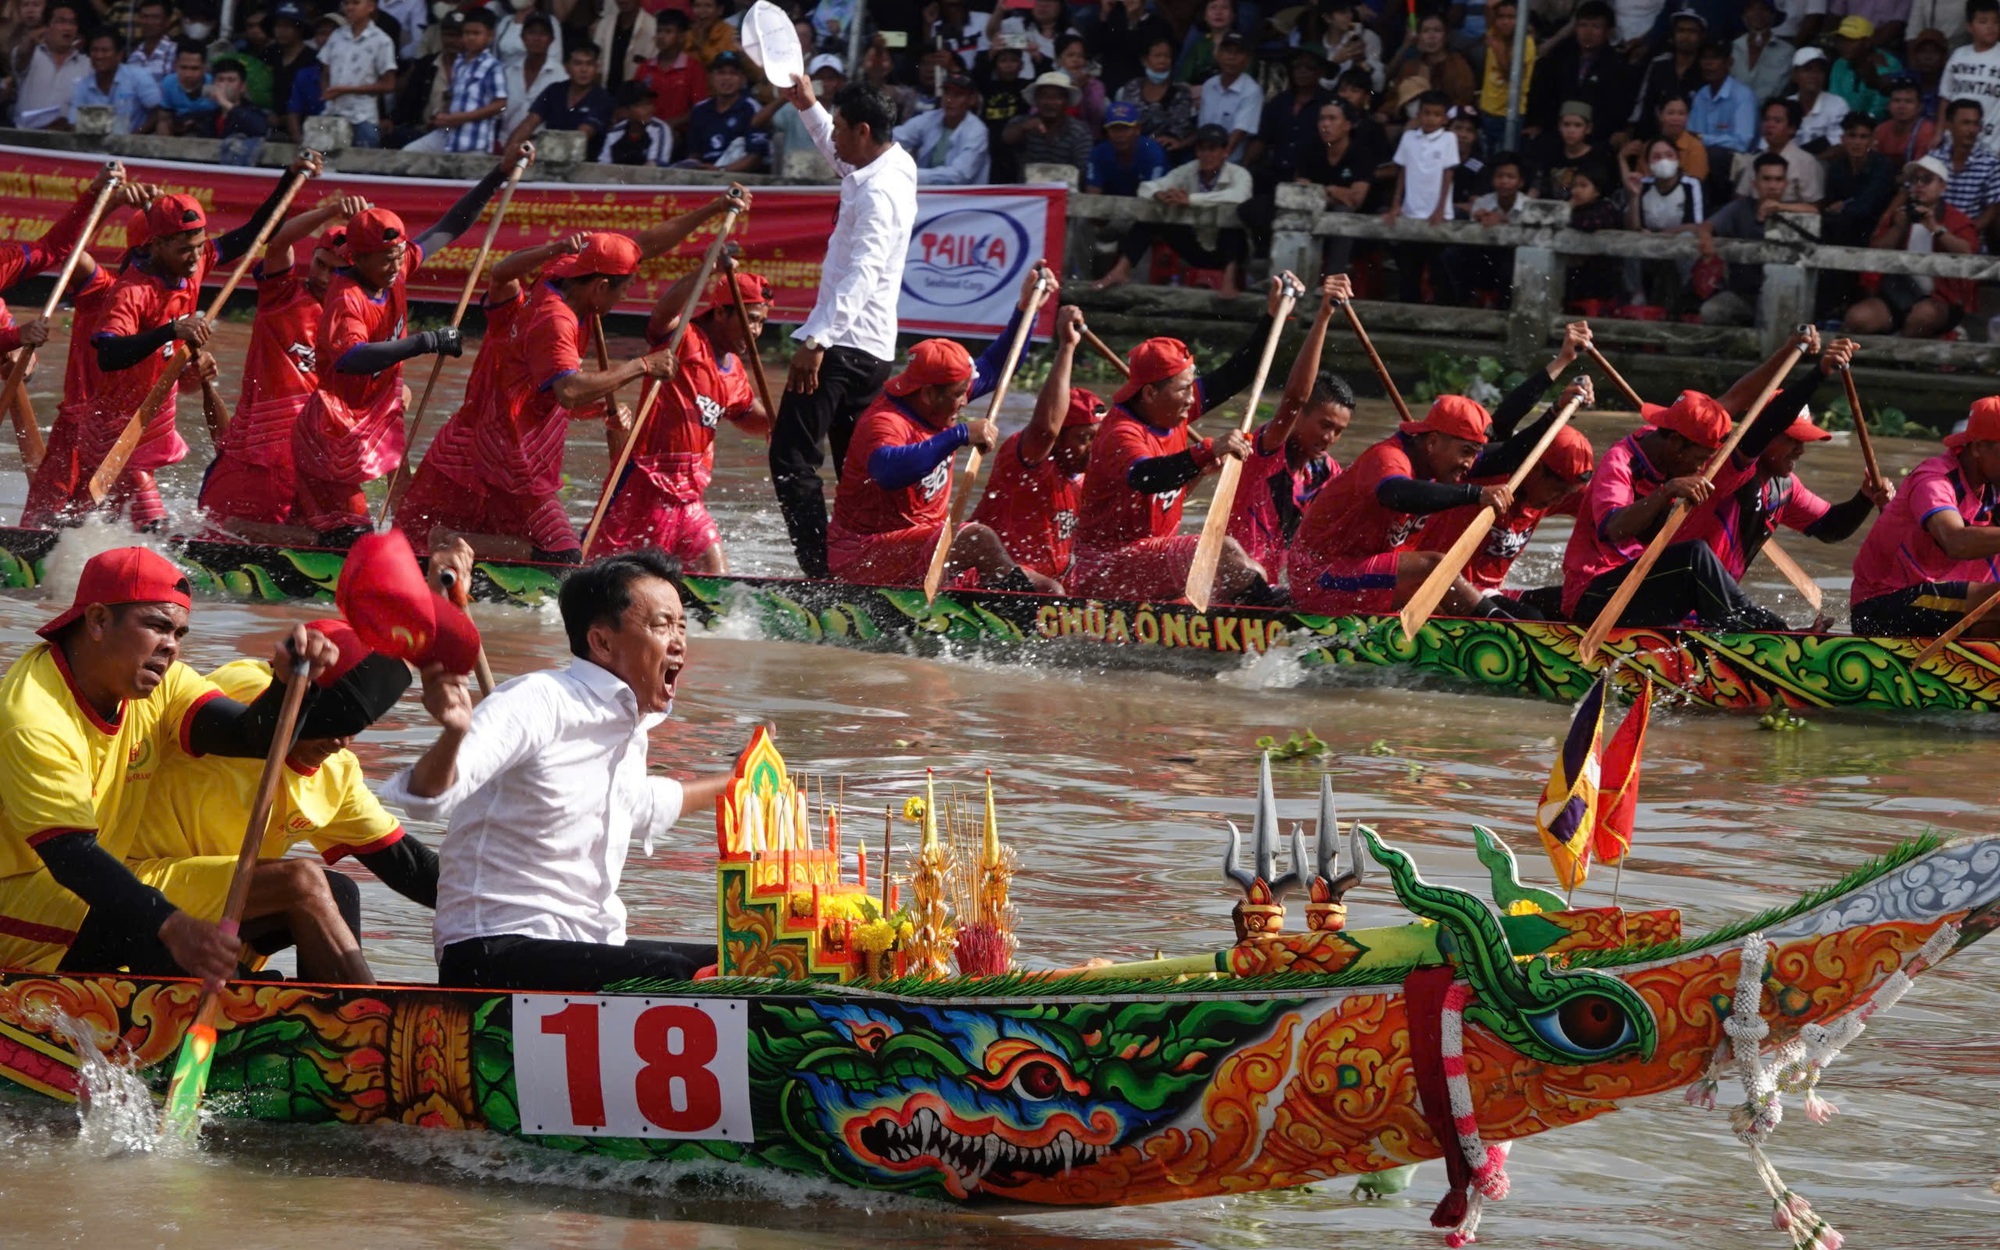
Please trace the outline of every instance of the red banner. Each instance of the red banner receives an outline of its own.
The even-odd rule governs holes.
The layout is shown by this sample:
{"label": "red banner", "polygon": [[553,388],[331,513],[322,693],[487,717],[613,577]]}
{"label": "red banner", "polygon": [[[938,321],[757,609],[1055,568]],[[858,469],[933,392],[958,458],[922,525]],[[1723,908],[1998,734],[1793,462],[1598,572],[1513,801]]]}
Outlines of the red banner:
{"label": "red banner", "polygon": [[[1061,187],[943,188],[922,193],[899,312],[904,331],[990,337],[1001,330],[1029,263],[1044,256],[1060,268],[1066,203]],[[580,230],[638,231],[713,201],[717,188],[523,182],[495,241],[495,258]],[[802,322],[817,299],[822,261],[838,208],[838,189],[757,187],[750,214],[731,236],[742,246],[741,262],[776,285],[774,321]],[[100,166],[96,157],[0,146],[0,239],[33,240],[46,231],[62,211],[79,197]],[[131,178],[195,197],[209,213],[212,231],[227,230],[244,221],[269,194],[278,171],[127,159]],[[333,194],[354,194],[395,212],[417,232],[436,220],[466,191],[465,182],[328,173],[299,194],[295,207],[308,207]],[[430,258],[408,284],[412,298],[455,302],[487,227],[482,223]],[[644,263],[621,311],[643,314],[673,281],[696,268],[715,227],[703,227],[674,253]],[[114,261],[125,248],[125,221],[117,214],[100,229],[91,250],[100,260]]]}

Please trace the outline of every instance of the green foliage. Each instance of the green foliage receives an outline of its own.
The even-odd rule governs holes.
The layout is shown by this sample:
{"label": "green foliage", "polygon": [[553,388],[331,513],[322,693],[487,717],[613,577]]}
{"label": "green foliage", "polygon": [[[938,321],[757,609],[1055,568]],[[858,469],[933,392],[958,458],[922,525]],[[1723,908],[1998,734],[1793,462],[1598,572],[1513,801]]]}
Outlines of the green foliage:
{"label": "green foliage", "polygon": [[[1869,413],[1869,432],[1878,437],[1928,437],[1930,432],[1922,427],[1912,428],[1906,413],[1901,409],[1891,406],[1876,407]],[[1835,399],[1822,410],[1820,421],[1823,428],[1833,431],[1853,430],[1852,412],[1845,396]]]}
{"label": "green foliage", "polygon": [[1525,373],[1508,370],[1503,362],[1491,356],[1476,357],[1439,351],[1427,354],[1423,366],[1423,375],[1408,392],[1408,399],[1414,403],[1427,403],[1446,394],[1467,395],[1490,408],[1525,377]]}
{"label": "green foliage", "polygon": [[1328,754],[1330,749],[1326,743],[1318,737],[1309,725],[1302,733],[1294,731],[1287,740],[1281,742],[1274,737],[1268,735],[1257,738],[1254,743],[1259,749],[1270,753],[1280,760],[1318,758]]}
{"label": "green foliage", "polygon": [[1808,731],[1817,732],[1817,727],[1787,707],[1780,706],[1758,719],[1759,730],[1783,733],[1794,733]]}

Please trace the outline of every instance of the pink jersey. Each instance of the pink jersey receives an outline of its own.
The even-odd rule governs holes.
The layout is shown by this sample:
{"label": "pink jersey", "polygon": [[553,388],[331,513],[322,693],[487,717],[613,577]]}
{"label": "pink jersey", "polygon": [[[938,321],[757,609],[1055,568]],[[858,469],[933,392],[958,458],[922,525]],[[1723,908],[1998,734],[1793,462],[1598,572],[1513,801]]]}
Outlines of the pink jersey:
{"label": "pink jersey", "polygon": [[1649,497],[1665,480],[1640,450],[1637,440],[1651,430],[1644,426],[1610,448],[1599,461],[1578,510],[1578,517],[1564,554],[1562,606],[1565,615],[1573,617],[1586,588],[1596,577],[1636,560],[1646,547],[1645,539],[1633,538],[1615,541],[1605,536],[1605,526],[1613,513]]}
{"label": "pink jersey", "polygon": [[1740,465],[1732,462],[1716,475],[1711,499],[1692,514],[1679,536],[1708,542],[1732,577],[1742,579],[1755,552],[1781,527],[1802,531],[1825,515],[1831,506],[1792,475],[1780,478],[1764,475],[1755,463]]}
{"label": "pink jersey", "polygon": [[1993,484],[1969,487],[1955,455],[1947,451],[1922,462],[1904,480],[1890,504],[1880,515],[1856,556],[1850,600],[1856,604],[1922,583],[1965,580],[2000,581],[2000,568],[1993,559],[1955,561],[1946,555],[1926,528],[1929,518],[1941,512],[1955,510],[1967,526],[1991,526],[2000,495]]}
{"label": "pink jersey", "polygon": [[[1226,532],[1275,579],[1284,563],[1286,549],[1308,505],[1341,470],[1330,455],[1323,453],[1295,470],[1290,466],[1284,444],[1271,451],[1258,450],[1246,461]],[[1263,449],[1270,429],[1268,424],[1254,433],[1253,448]]]}

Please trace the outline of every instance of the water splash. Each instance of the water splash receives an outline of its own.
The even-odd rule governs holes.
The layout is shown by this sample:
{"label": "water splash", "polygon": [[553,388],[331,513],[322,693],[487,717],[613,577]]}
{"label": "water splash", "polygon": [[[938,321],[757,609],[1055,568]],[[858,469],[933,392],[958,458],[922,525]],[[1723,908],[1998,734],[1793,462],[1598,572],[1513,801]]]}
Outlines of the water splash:
{"label": "water splash", "polygon": [[163,555],[171,555],[160,538],[136,534],[121,520],[104,513],[93,513],[84,517],[81,524],[58,531],[59,538],[44,561],[43,585],[52,604],[66,604],[72,599],[84,565],[91,558],[106,551],[134,545],[145,546]]}
{"label": "water splash", "polygon": [[48,1027],[61,1036],[79,1058],[78,1149],[94,1157],[108,1159],[130,1154],[176,1153],[175,1144],[163,1134],[161,1113],[150,1088],[140,1077],[135,1067],[106,1053],[96,1027],[57,1010],[48,1017]]}

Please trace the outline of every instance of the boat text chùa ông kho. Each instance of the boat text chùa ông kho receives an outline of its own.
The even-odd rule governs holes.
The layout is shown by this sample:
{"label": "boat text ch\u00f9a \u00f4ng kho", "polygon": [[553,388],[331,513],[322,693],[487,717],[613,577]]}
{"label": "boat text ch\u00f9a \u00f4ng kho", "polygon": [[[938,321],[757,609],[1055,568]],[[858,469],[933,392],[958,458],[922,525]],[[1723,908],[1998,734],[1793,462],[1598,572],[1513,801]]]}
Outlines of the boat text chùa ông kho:
{"label": "boat text ch\u00f9a \u00f4ng kho", "polygon": [[[592,995],[233,982],[221,993],[211,1087],[218,1113],[302,1124],[387,1122],[516,1135],[556,1150],[798,1173],[857,1187],[963,1203],[1103,1206],[1252,1192],[1446,1159],[1447,1194],[1432,1217],[1463,1245],[1487,1203],[1505,1194],[1509,1144],[1611,1112],[1625,1100],[1683,1089],[1712,1106],[1718,1079],[1741,1079],[1750,1091],[1737,1128],[1772,1184],[1762,1149],[1787,1094],[1820,1100],[1819,1070],[1920,971],[1987,933],[2000,913],[2000,838],[1917,838],[1792,904],[1700,937],[1683,935],[1678,911],[1577,907],[1518,882],[1512,856],[1491,832],[1478,830],[1495,903],[1424,880],[1410,856],[1362,825],[1339,826],[1327,782],[1313,843],[1295,826],[1285,873],[1267,761],[1246,856],[1231,835],[1229,877],[1242,887],[1234,942],[1205,955],[1047,971],[1025,971],[1009,896],[1017,860],[1001,842],[989,779],[983,806],[926,790],[886,816],[917,831],[913,863],[886,865],[862,848],[879,836],[850,809],[815,801],[760,730],[718,800],[716,969],[693,980],[621,984]],[[200,984],[124,975],[0,974],[0,1076],[25,1089],[65,1100],[83,1093],[78,1064],[56,1022],[160,1084],[190,1022]],[[1345,904],[1355,891],[1389,893],[1410,918],[1384,927],[1349,928]],[[1772,1198],[1796,1220],[1819,1221],[1800,1196],[1776,1187]]]}

